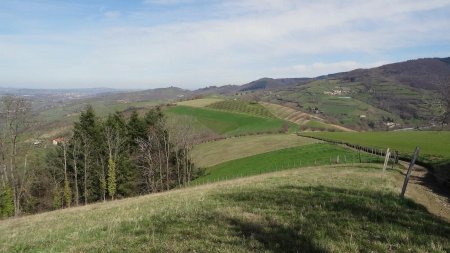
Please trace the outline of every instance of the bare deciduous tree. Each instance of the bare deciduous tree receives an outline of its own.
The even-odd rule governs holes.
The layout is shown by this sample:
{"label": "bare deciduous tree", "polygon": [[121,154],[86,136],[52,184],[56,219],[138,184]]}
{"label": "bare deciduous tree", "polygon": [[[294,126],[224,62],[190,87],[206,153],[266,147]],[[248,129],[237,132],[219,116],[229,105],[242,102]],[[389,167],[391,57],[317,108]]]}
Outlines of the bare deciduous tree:
{"label": "bare deciduous tree", "polygon": [[157,158],[154,151],[154,135],[149,134],[146,139],[138,139],[137,141],[139,148],[139,155],[138,159],[141,161],[139,167],[143,170],[143,174],[146,178],[145,182],[146,182],[148,192],[156,192],[158,188],[156,181],[156,167],[159,160]]}
{"label": "bare deciduous tree", "polygon": [[28,117],[31,110],[31,104],[24,98],[12,96],[6,96],[1,98],[1,124],[0,131],[2,132],[0,140],[1,161],[5,169],[4,172],[5,181],[9,183],[13,191],[14,208],[16,217],[21,211],[21,201],[24,191],[24,186],[26,181],[27,172],[26,168],[20,169],[18,168],[17,161],[18,137],[29,124]]}
{"label": "bare deciduous tree", "polygon": [[78,162],[77,163],[78,156],[78,152],[79,144],[77,140],[73,138],[73,147],[72,152],[73,160],[74,178],[75,196],[75,205],[78,206],[79,204],[79,197],[78,178],[78,166],[77,168]]}
{"label": "bare deciduous tree", "polygon": [[81,132],[81,137],[83,145],[84,166],[84,173],[83,178],[84,176],[84,183],[83,181],[84,187],[84,204],[87,205],[88,201],[88,189],[87,184],[89,167],[90,163],[91,145],[91,141],[89,137],[83,132]]}

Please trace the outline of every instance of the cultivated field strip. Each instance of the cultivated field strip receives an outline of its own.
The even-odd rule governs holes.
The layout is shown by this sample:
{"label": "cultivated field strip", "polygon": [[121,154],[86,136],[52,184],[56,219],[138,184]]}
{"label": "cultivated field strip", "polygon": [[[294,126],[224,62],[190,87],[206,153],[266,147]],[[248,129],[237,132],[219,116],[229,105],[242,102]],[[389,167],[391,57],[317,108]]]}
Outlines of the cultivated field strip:
{"label": "cultivated field strip", "polygon": [[196,107],[205,107],[209,105],[223,100],[224,99],[218,98],[201,98],[203,99],[198,99],[182,101],[177,103],[179,105],[189,106]]}
{"label": "cultivated field strip", "polygon": [[349,129],[338,125],[326,123],[323,119],[317,116],[299,111],[288,107],[276,104],[264,102],[260,102],[260,104],[267,108],[271,113],[277,117],[294,123],[300,126],[305,126],[309,121],[314,120],[323,123],[323,125],[330,129],[342,131],[353,131]]}
{"label": "cultivated field strip", "polygon": [[267,108],[272,114],[280,118],[294,123],[299,125],[303,125],[308,122],[311,118],[322,120],[319,118],[288,107],[270,103],[261,102],[261,104]]}

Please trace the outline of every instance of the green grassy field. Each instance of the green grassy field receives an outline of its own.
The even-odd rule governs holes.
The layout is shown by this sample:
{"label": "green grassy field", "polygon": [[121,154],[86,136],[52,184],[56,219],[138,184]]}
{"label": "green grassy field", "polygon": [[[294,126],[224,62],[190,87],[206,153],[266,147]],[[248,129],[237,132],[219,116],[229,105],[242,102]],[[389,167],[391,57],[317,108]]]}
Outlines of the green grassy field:
{"label": "green grassy field", "polygon": [[332,133],[328,132],[306,133],[304,135],[327,138],[327,139],[344,141],[357,144],[375,147],[396,149],[403,153],[408,154],[413,153],[416,146],[421,147],[421,156],[433,158],[434,157],[439,158],[450,157],[450,131],[444,131],[440,132],[436,131],[396,131],[394,132],[371,132],[349,133]]}
{"label": "green grassy field", "polygon": [[232,112],[249,114],[250,115],[263,117],[270,118],[275,118],[275,116],[268,110],[263,106],[258,103],[254,102],[245,101],[239,100],[225,100],[223,101],[219,101],[208,105],[207,107],[219,110],[229,111]]}
{"label": "green grassy field", "polygon": [[319,142],[310,138],[300,137],[293,134],[275,134],[271,135],[259,135],[245,136],[232,138],[200,144],[194,147],[192,154],[193,162],[198,166],[204,168],[228,161],[267,152],[285,148],[309,144]]}
{"label": "green grassy field", "polygon": [[[351,149],[345,148],[330,144],[322,143],[317,144],[311,144],[268,152],[229,161],[212,166],[207,168],[202,176],[193,181],[196,184],[217,181],[245,176],[253,175],[275,171],[308,166],[336,164],[339,156],[339,163],[359,163],[359,154]],[[365,163],[374,162],[379,162],[383,159],[363,153],[361,155],[361,162]]]}
{"label": "green grassy field", "polygon": [[411,156],[417,146],[421,148],[419,160],[431,165],[436,170],[435,172],[438,179],[448,180],[450,177],[450,131],[444,131],[440,132],[434,131],[398,131],[394,132],[374,132],[352,133],[332,133],[328,132],[302,133],[302,135],[324,138],[332,140],[341,141],[365,146],[381,148],[383,149],[390,148],[398,151],[406,157]]}
{"label": "green grassy field", "polygon": [[279,119],[271,118],[265,118],[242,114],[216,110],[204,108],[198,108],[186,106],[177,106],[166,109],[166,111],[170,118],[170,115],[184,115],[192,117],[198,122],[218,134],[230,136],[253,133],[272,132],[278,132],[285,126],[292,129],[295,129],[295,125],[291,123]]}
{"label": "green grassy field", "polygon": [[398,171],[380,172],[380,167],[363,167],[340,166],[332,167],[303,168],[162,193],[46,213],[14,219],[0,221],[0,252],[222,252],[450,252],[450,224],[427,212],[425,208],[408,199],[399,199],[398,193],[402,178]]}

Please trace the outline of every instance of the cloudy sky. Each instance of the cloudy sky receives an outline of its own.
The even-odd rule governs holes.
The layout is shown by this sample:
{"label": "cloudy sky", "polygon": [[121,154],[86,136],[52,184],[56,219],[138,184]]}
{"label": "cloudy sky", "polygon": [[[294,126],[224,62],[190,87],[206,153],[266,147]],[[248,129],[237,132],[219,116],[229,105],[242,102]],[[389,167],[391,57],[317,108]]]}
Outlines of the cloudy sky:
{"label": "cloudy sky", "polygon": [[226,0],[65,0],[0,0],[0,87],[52,88],[102,87],[125,88],[153,88],[173,85],[188,88],[197,88],[209,85],[240,84],[263,77],[309,77],[341,71],[377,66],[386,63],[425,57],[450,57],[450,0],[338,0]]}

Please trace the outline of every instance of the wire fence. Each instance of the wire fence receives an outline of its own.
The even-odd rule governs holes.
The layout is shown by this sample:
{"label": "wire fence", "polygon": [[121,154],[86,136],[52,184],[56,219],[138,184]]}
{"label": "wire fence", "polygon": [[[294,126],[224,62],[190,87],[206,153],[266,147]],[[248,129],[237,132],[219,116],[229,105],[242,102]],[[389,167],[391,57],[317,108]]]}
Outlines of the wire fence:
{"label": "wire fence", "polygon": [[[196,186],[224,181],[232,179],[236,179],[268,173],[288,170],[305,167],[318,167],[338,165],[377,164],[384,164],[385,157],[375,152],[362,152],[362,150],[358,150],[356,151],[344,152],[332,155],[326,155],[318,157],[300,157],[296,160],[284,161],[279,161],[260,167],[256,167],[252,169],[244,169],[232,167],[229,167],[229,171],[233,171],[233,173],[218,175],[211,174],[210,176],[207,174],[189,183],[190,186]],[[389,160],[389,165],[393,166],[395,160]]]}

